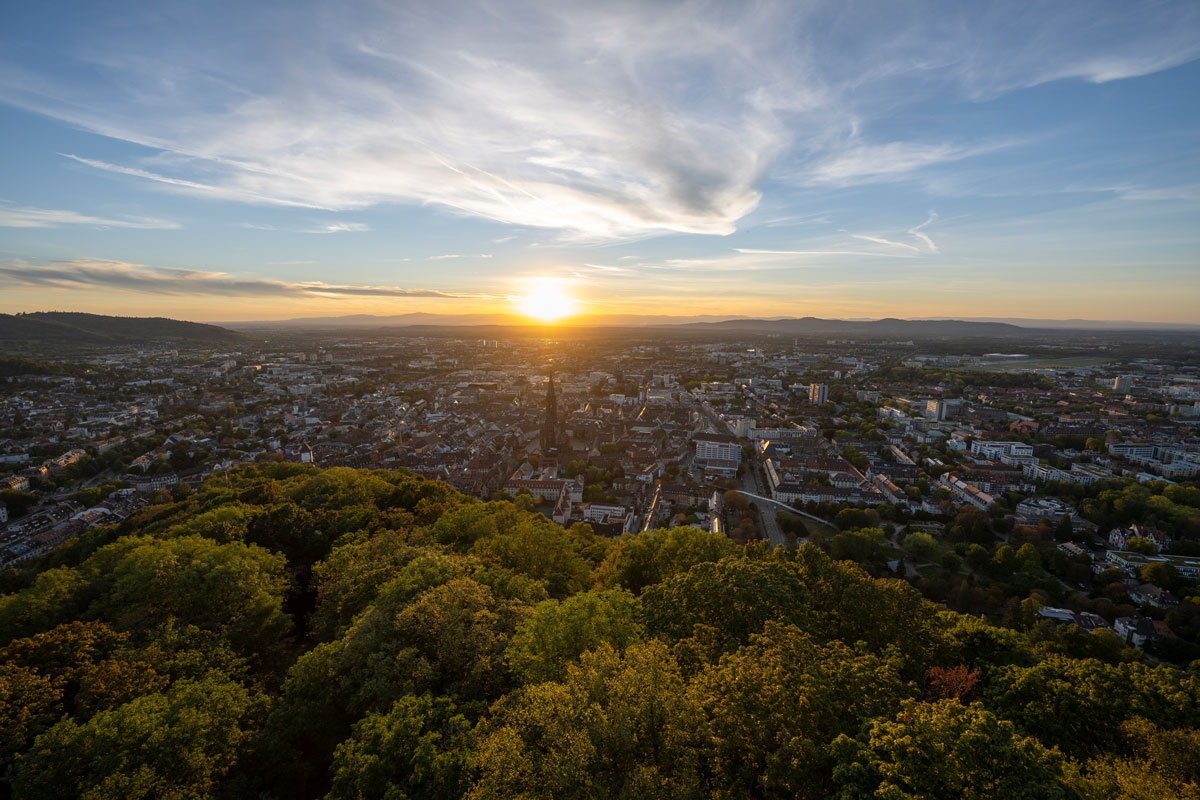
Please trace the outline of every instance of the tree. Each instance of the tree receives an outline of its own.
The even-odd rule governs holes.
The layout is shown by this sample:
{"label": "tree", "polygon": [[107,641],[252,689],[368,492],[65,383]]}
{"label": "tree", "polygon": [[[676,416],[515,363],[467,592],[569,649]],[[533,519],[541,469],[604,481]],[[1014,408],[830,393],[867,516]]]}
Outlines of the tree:
{"label": "tree", "polygon": [[1121,725],[1128,753],[1101,756],[1088,762],[1086,770],[1078,772],[1071,781],[1081,797],[1110,798],[1114,800],[1140,800],[1147,798],[1170,800],[1189,800],[1200,795],[1200,729],[1163,730],[1143,719],[1132,719]]}
{"label": "tree", "polygon": [[723,498],[724,504],[727,509],[735,511],[740,511],[744,510],[749,506],[749,502],[746,497],[742,495],[740,491],[734,490],[729,490],[724,493]]}
{"label": "tree", "polygon": [[980,678],[979,673],[971,670],[963,664],[948,669],[939,666],[931,667],[927,674],[927,695],[932,699],[953,699],[961,702],[969,698],[975,691],[978,686]]}
{"label": "tree", "polygon": [[973,570],[977,572],[983,572],[991,562],[991,557],[986,548],[978,544],[972,544],[967,547],[965,558],[968,565]]}
{"label": "tree", "polygon": [[80,610],[81,598],[89,582],[75,570],[61,567],[48,569],[38,574],[29,588],[0,597],[0,643],[46,630],[67,619]]}
{"label": "tree", "polygon": [[823,646],[799,628],[768,622],[763,633],[700,675],[693,689],[711,718],[714,781],[730,796],[762,796],[776,798],[820,798],[829,796],[832,762],[827,747],[837,735],[856,732],[864,721],[893,712],[911,691],[889,663],[835,641]]}
{"label": "tree", "polygon": [[1158,552],[1158,548],[1156,544],[1149,539],[1142,537],[1131,537],[1126,542],[1125,550],[1144,555],[1153,555]]}
{"label": "tree", "polygon": [[1077,659],[1091,658],[1110,664],[1116,664],[1125,661],[1139,660],[1141,656],[1136,650],[1130,647],[1112,630],[1099,628],[1089,632],[1077,625],[1069,624],[1054,627],[1054,640],[1039,642],[1039,649],[1045,652],[1059,653]]}
{"label": "tree", "polygon": [[880,519],[878,513],[870,509],[844,508],[837,513],[834,519],[835,526],[842,531],[873,527],[878,525]]}
{"label": "tree", "polygon": [[0,493],[0,504],[6,505],[11,519],[15,519],[26,515],[29,509],[37,503],[38,497],[35,493],[11,489],[2,489]]}
{"label": "tree", "polygon": [[1063,758],[1034,739],[1019,734],[1011,723],[997,718],[977,703],[965,706],[954,700],[943,700],[930,705],[909,700],[893,721],[877,720],[866,725],[856,740],[843,735],[833,743],[833,753],[838,762],[833,779],[838,786],[837,800],[867,800],[871,798],[926,798],[930,800],[1017,800],[1023,798],[1069,798],[1075,796],[1064,783]]}
{"label": "tree", "polygon": [[956,573],[962,568],[963,560],[958,554],[953,551],[947,551],[942,557],[940,561],[941,566],[949,572]]}
{"label": "tree", "polygon": [[1144,583],[1148,583],[1168,589],[1175,589],[1181,584],[1181,577],[1178,571],[1173,565],[1163,562],[1155,562],[1144,565],[1139,571],[1139,577]]}
{"label": "tree", "polygon": [[490,588],[461,576],[426,590],[414,599],[403,592],[381,598],[349,628],[340,640],[322,644],[300,657],[290,671],[284,687],[284,707],[279,723],[285,727],[298,725],[297,720],[322,717],[326,736],[337,736],[329,746],[343,738],[351,723],[370,711],[382,713],[404,694],[430,692],[457,696],[461,700],[495,700],[510,686],[503,653],[519,620],[529,612],[523,603],[497,598]]}
{"label": "tree", "polygon": [[516,797],[574,798],[596,797],[661,799],[702,797],[703,758],[708,739],[705,714],[687,688],[679,668],[663,643],[653,641],[631,646],[622,654],[606,644],[584,656],[578,666],[570,666],[565,681],[532,685],[507,696],[480,726],[481,739],[477,753],[480,777],[468,796],[473,800],[498,800]]}
{"label": "tree", "polygon": [[838,640],[862,644],[876,654],[888,652],[901,672],[911,679],[923,674],[941,646],[940,626],[933,608],[911,585],[901,581],[873,578],[858,566],[848,562],[836,562],[809,544],[795,550],[794,565],[810,595],[812,622],[806,628],[821,641]]}
{"label": "tree", "polygon": [[882,559],[885,537],[882,530],[875,528],[862,528],[855,530],[844,530],[835,535],[830,546],[830,555],[836,560],[850,560],[860,563],[876,562]]}
{"label": "tree", "polygon": [[949,620],[943,620],[947,623],[942,640],[949,650],[945,657],[952,663],[956,661],[971,668],[986,672],[988,668],[1013,665],[1028,666],[1035,662],[1029,637],[1014,630],[989,624],[982,619],[961,615],[953,615]]}
{"label": "tree", "polygon": [[672,529],[660,529],[621,538],[611,550],[596,571],[597,580],[604,586],[625,588],[638,595],[646,588],[674,575],[686,572],[695,564],[717,561],[733,553],[736,547],[726,536],[689,526],[680,526]]}
{"label": "tree", "polygon": [[32,669],[11,664],[0,664],[0,764],[5,763],[14,755],[24,749],[36,735],[52,725],[61,713],[61,691],[54,680]]}
{"label": "tree", "polygon": [[355,800],[359,798],[429,798],[433,800],[457,800],[467,791],[472,773],[473,726],[450,699],[423,694],[402,697],[385,713],[371,713],[357,723],[352,736],[336,748],[332,768],[332,787],[327,797],[331,800]]}
{"label": "tree", "polygon": [[1074,530],[1070,515],[1064,513],[1060,518],[1056,527],[1054,536],[1057,541],[1070,541],[1074,534]]}
{"label": "tree", "polygon": [[142,696],[113,710],[100,712],[82,725],[67,717],[38,738],[29,753],[15,764],[10,774],[14,791],[17,796],[53,798],[209,798],[220,779],[235,765],[266,707],[266,699],[239,685],[214,675],[198,681],[180,680],[164,692]]}
{"label": "tree", "polygon": [[1018,566],[1018,561],[1016,553],[1011,546],[1006,544],[998,547],[993,555],[992,562],[995,569],[1001,575],[1007,575],[1012,573]]}
{"label": "tree", "polygon": [[267,658],[274,653],[292,623],[281,607],[288,581],[284,572],[285,558],[257,546],[238,543],[220,544],[203,536],[192,535],[169,539],[126,537],[99,550],[78,568],[89,582],[89,593],[96,598],[88,605],[87,615],[110,621],[119,630],[146,630],[172,617],[224,635],[241,652]]}
{"label": "tree", "polygon": [[907,554],[916,559],[927,560],[937,549],[936,541],[928,533],[920,532],[914,532],[906,535],[901,542],[901,546]]}
{"label": "tree", "polygon": [[1041,557],[1037,550],[1032,544],[1027,542],[1020,547],[1015,554],[1015,558],[1017,563],[1021,569],[1027,572],[1036,572],[1041,570]]}
{"label": "tree", "polygon": [[530,515],[498,535],[479,539],[472,548],[472,554],[485,563],[498,565],[546,582],[551,596],[562,597],[582,588],[590,571],[587,564],[579,554],[574,541],[563,528],[541,517]]}
{"label": "tree", "polygon": [[794,514],[779,509],[776,513],[776,521],[780,529],[786,534],[798,537],[808,537],[808,530],[802,518]]}
{"label": "tree", "polygon": [[402,682],[416,691],[429,690],[456,695],[465,699],[497,697],[504,688],[506,675],[503,663],[503,653],[516,622],[525,612],[524,608],[499,602],[488,588],[468,579],[460,578],[430,589],[405,608],[391,620],[384,618],[381,622],[394,624],[392,644],[398,648],[392,665]]}
{"label": "tree", "polygon": [[1143,717],[1160,726],[1172,728],[1193,723],[1200,708],[1200,682],[1167,666],[1150,667],[1139,663],[1106,664],[1093,659],[1060,658],[1047,659],[1028,667],[1011,666],[992,672],[984,692],[984,703],[995,713],[1013,722],[1048,746],[1057,746],[1069,755],[1093,755],[1117,750],[1121,744],[1119,729],[1122,722],[1135,716]]}
{"label": "tree", "polygon": [[956,516],[950,528],[949,537],[955,541],[962,541],[985,545],[990,544],[993,540],[991,529],[991,522],[986,512],[973,507],[967,507],[960,511]]}
{"label": "tree", "polygon": [[799,572],[788,562],[726,558],[719,562],[698,564],[686,573],[674,576],[646,590],[642,597],[647,630],[669,640],[688,640],[702,655],[713,659],[744,644],[770,620],[806,626],[810,618],[809,593]]}
{"label": "tree", "polygon": [[538,605],[532,614],[520,623],[506,652],[507,662],[522,683],[536,683],[563,679],[569,665],[585,652],[605,643],[620,651],[641,638],[642,630],[637,598],[627,591],[615,589],[602,592],[591,591],[576,594],[562,601],[548,600]]}
{"label": "tree", "polygon": [[844,459],[857,469],[861,471],[867,470],[870,466],[868,458],[856,448],[849,446],[842,450],[841,454]]}

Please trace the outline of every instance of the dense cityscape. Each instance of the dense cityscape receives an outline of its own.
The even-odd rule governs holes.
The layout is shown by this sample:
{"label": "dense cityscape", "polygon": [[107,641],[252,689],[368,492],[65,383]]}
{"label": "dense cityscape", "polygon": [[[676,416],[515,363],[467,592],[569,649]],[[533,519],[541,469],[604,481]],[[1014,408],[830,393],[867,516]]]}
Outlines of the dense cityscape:
{"label": "dense cityscape", "polygon": [[581,521],[605,537],[683,525],[698,526],[745,544],[757,540],[788,548],[807,541],[880,574],[907,578],[928,597],[963,612],[988,615],[1050,637],[1060,624],[1113,631],[1112,642],[1185,663],[1200,654],[1198,489],[1200,459],[1200,367],[1166,358],[1130,358],[958,352],[951,342],[782,342],[776,338],[697,343],[625,337],[614,343],[590,337],[475,339],[456,335],[379,337],[294,333],[285,344],[209,350],[126,348],[22,374],[20,361],[8,364],[0,410],[5,564],[11,566],[44,554],[85,530],[125,520],[148,504],[179,498],[243,462],[286,461],[320,466],[411,471],[483,500],[506,496],[566,527]]}

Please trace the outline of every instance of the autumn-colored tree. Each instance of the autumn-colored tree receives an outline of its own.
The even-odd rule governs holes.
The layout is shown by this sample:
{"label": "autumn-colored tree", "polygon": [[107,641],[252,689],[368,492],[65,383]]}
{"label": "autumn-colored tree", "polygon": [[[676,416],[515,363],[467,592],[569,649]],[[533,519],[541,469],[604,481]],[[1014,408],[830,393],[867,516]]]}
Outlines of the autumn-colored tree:
{"label": "autumn-colored tree", "polygon": [[979,685],[980,676],[978,672],[971,670],[962,664],[949,668],[945,668],[938,666],[931,667],[927,673],[927,696],[932,700],[949,699],[961,701],[970,699]]}

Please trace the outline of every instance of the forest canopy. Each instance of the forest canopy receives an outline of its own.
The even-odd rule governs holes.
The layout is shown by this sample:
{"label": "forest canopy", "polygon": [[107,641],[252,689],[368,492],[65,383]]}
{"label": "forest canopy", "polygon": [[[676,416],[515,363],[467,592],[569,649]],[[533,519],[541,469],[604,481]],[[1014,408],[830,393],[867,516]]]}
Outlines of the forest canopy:
{"label": "forest canopy", "polygon": [[15,797],[543,798],[1083,798],[1196,797],[1200,787],[1200,661],[1188,668],[1068,656],[1023,634],[931,603],[903,581],[878,578],[809,546],[776,551],[686,526],[606,540],[581,523],[567,529],[507,501],[479,502],[409,473],[273,464],[237,468],[176,503],[165,497],[117,526],[93,530],[19,571],[7,573],[0,602],[0,754],[5,790]]}

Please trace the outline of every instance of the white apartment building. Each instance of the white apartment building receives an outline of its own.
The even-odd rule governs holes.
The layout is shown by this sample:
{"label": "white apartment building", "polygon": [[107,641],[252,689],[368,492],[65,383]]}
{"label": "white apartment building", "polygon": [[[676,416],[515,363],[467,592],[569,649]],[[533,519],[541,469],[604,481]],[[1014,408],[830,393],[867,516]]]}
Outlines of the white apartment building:
{"label": "white apartment building", "polygon": [[970,451],[973,456],[994,459],[999,459],[1006,457],[1017,459],[1033,458],[1033,445],[1017,442],[1010,442],[976,440],[971,443]]}
{"label": "white apartment building", "polygon": [[740,463],[741,457],[741,446],[737,437],[724,434],[706,433],[697,435],[694,440],[697,461],[705,462],[714,460],[729,461]]}
{"label": "white apartment building", "polygon": [[1156,445],[1145,443],[1115,442],[1108,445],[1108,452],[1113,455],[1123,456],[1131,460],[1140,461],[1147,461],[1154,460],[1156,455]]}

